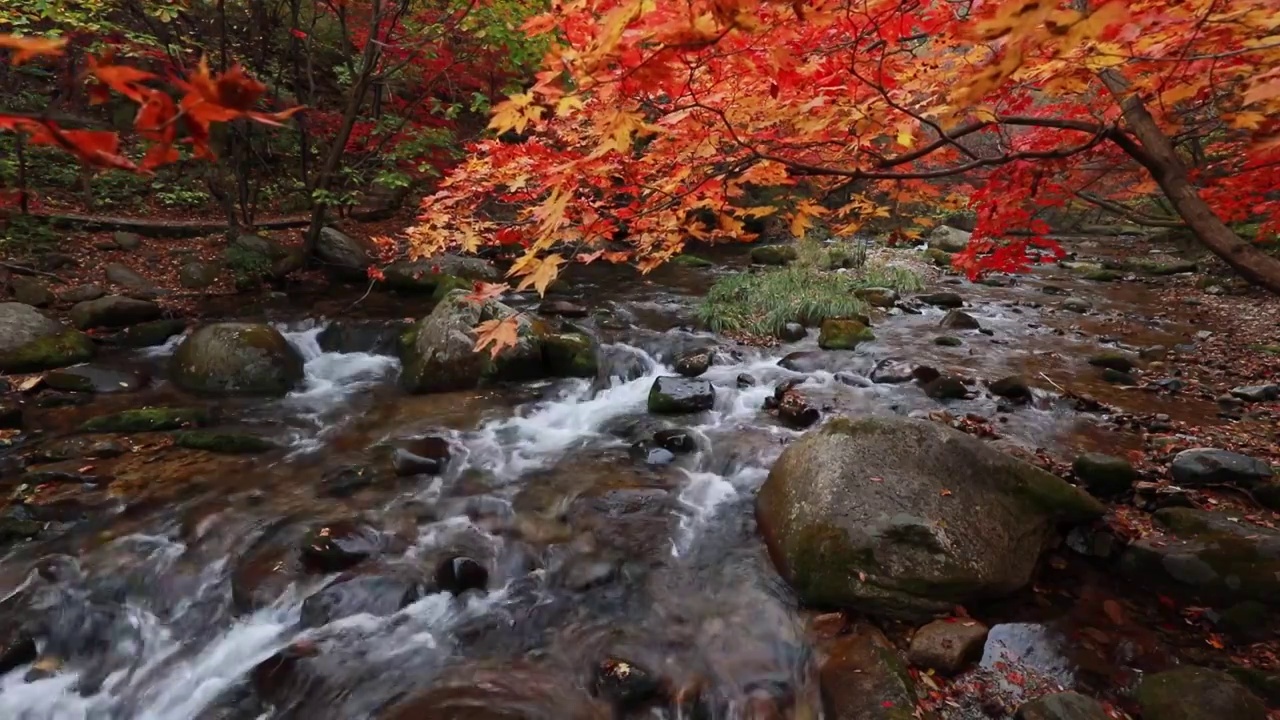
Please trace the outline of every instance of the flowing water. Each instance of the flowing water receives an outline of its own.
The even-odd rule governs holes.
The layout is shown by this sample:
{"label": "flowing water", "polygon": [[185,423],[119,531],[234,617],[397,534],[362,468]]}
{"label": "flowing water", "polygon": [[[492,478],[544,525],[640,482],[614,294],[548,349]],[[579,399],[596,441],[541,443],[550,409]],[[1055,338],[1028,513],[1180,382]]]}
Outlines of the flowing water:
{"label": "flowing water", "polygon": [[[587,692],[602,660],[617,657],[662,677],[692,701],[683,716],[717,718],[772,717],[760,708],[817,718],[814,661],[795,602],[771,569],[754,529],[752,495],[795,430],[784,428],[760,408],[778,382],[804,377],[803,392],[830,413],[927,413],[943,408],[912,384],[882,385],[864,380],[879,363],[899,358],[986,380],[1023,372],[1039,386],[1036,403],[1002,414],[1001,432],[1015,444],[1066,451],[1098,444],[1095,419],[1052,397],[1052,383],[1156,412],[1196,412],[1181,405],[1100,384],[1080,368],[1102,333],[1132,345],[1177,342],[1190,331],[1152,306],[1138,322],[1119,316],[1145,301],[1075,284],[1101,311],[1087,318],[1049,310],[1038,278],[1009,288],[959,287],[990,336],[969,332],[959,349],[933,345],[940,309],[878,319],[876,343],[854,352],[817,352],[815,335],[788,346],[763,349],[731,346],[689,328],[693,298],[713,280],[710,272],[670,267],[648,279],[586,274],[574,284],[576,299],[610,314],[578,323],[601,338],[602,372],[598,379],[549,381],[444,395],[408,396],[396,389],[397,359],[382,354],[323,352],[316,338],[329,321],[281,314],[274,319],[306,359],[306,386],[280,400],[212,402],[226,423],[270,437],[284,447],[261,456],[218,456],[143,443],[117,460],[71,461],[115,480],[67,489],[29,509],[63,534],[12,548],[0,561],[0,637],[17,621],[42,627],[40,660],[0,676],[0,716],[17,720],[162,720],[278,718],[610,718],[610,710]],[[719,344],[716,363],[705,376],[716,388],[715,409],[693,416],[655,419],[644,411],[650,387],[681,349]],[[425,438],[446,442],[451,460],[442,474],[388,479],[339,491],[341,477],[375,463],[387,446]],[[36,420],[50,437],[89,417],[123,407],[191,402],[159,380],[139,394],[102,396],[87,406],[47,409]],[[319,572],[297,559],[318,528],[370,556],[346,572]],[[473,559],[489,571],[485,589],[433,593],[432,576],[458,556]],[[330,619],[303,601],[337,580],[365,612]],[[642,446],[656,429],[683,426],[697,442],[696,452],[672,456]],[[173,344],[113,360],[162,377]],[[995,401],[983,395],[947,406],[952,414],[996,415]],[[817,366],[802,374],[777,366],[783,354],[808,350]],[[365,311],[398,318],[418,308],[390,307]]]}

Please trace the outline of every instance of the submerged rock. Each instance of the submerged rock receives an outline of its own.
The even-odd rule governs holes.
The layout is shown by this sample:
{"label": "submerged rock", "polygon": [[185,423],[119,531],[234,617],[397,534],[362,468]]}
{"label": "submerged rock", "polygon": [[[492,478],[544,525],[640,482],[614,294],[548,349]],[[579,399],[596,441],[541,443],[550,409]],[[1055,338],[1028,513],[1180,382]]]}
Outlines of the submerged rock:
{"label": "submerged rock", "polygon": [[109,393],[134,392],[142,388],[146,383],[146,377],[136,372],[120,370],[85,364],[81,364],[48,372],[44,377],[45,385],[55,389],[76,392]]}
{"label": "submerged rock", "polygon": [[954,329],[971,329],[975,330],[981,327],[979,321],[971,315],[961,310],[949,310],[938,325],[943,328]]}
{"label": "submerged rock", "polygon": [[120,347],[133,348],[151,347],[164,344],[170,338],[183,332],[186,328],[186,321],[181,319],[161,319],[140,323],[126,328],[106,338],[107,342]]}
{"label": "submerged rock", "polygon": [[651,413],[660,414],[670,414],[693,413],[711,409],[714,405],[715,395],[714,387],[709,381],[678,377],[658,377],[653,383],[648,398],[648,408]]}
{"label": "submerged rock", "polygon": [[846,607],[874,614],[918,618],[974,600],[1004,596],[1027,585],[1043,547],[1058,522],[1082,522],[1101,516],[1104,507],[1091,497],[1058,478],[1000,452],[967,435],[938,424],[902,418],[839,418],[805,435],[785,449],[757,496],[757,518],[773,562],[806,604],[822,607]]}
{"label": "submerged rock", "polygon": [[191,392],[215,394],[283,395],[299,385],[304,375],[302,355],[274,328],[266,324],[243,323],[218,323],[203,326],[184,339],[176,349],[170,363],[170,375],[176,385]]}
{"label": "submerged rock", "polygon": [[865,624],[850,634],[836,638],[819,669],[819,677],[827,718],[831,720],[899,720],[913,715],[917,700],[913,681],[905,665],[893,646],[878,629]]}
{"label": "submerged rock", "polygon": [[1014,720],[1110,720],[1110,716],[1098,701],[1075,692],[1068,691],[1049,694],[1026,703],[1019,707]]}
{"label": "submerged rock", "polygon": [[25,373],[66,366],[87,361],[93,357],[96,349],[91,339],[87,335],[64,326],[60,323],[42,314],[31,306],[19,303],[0,303],[0,372]]}
{"label": "submerged rock", "polygon": [[1033,397],[1030,387],[1022,377],[1014,375],[1005,377],[992,382],[987,386],[992,394],[1001,397],[1023,402],[1029,401]]}
{"label": "submerged rock", "polygon": [[938,292],[916,296],[916,300],[926,304],[944,308],[959,308],[963,306],[963,299],[959,294],[951,292]]}
{"label": "submerged rock", "polygon": [[1267,713],[1266,706],[1237,680],[1224,672],[1193,666],[1185,666],[1145,676],[1137,686],[1135,695],[1144,720],[1265,720]]}
{"label": "submerged rock", "polygon": [[397,355],[401,336],[413,325],[403,321],[366,320],[336,320],[323,329],[317,337],[317,343],[324,352],[351,353],[363,353],[385,355]]}
{"label": "submerged rock", "polygon": [[822,321],[818,343],[819,347],[825,350],[855,349],[861,343],[875,340],[874,332],[859,320],[830,318]]}
{"label": "submerged rock", "polygon": [[968,389],[961,379],[951,376],[940,376],[922,384],[922,389],[928,397],[939,400],[954,400],[965,399],[968,395]]}
{"label": "submerged rock", "polygon": [[246,433],[207,431],[185,431],[174,434],[174,444],[179,447],[225,454],[258,454],[279,448],[275,442],[257,435]]}
{"label": "submerged rock", "polygon": [[148,407],[92,418],[81,425],[80,431],[92,433],[132,433],[176,430],[188,427],[197,427],[208,423],[208,414],[204,409],[196,408]]}
{"label": "submerged rock", "polygon": [[341,576],[332,583],[308,597],[302,604],[300,618],[301,626],[308,628],[316,628],[344,618],[359,614],[366,614],[376,617],[390,616],[425,595],[425,584],[405,572],[392,574],[378,574]]}

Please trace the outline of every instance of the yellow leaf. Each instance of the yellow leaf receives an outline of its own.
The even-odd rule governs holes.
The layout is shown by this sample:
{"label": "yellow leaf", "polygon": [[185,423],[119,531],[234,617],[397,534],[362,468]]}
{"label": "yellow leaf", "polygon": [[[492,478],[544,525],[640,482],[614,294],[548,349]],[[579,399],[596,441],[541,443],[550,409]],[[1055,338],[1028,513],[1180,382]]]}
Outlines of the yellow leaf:
{"label": "yellow leaf", "polygon": [[584,104],[581,98],[576,95],[566,95],[557,102],[556,107],[556,115],[562,117],[569,115],[575,110],[583,108]]}
{"label": "yellow leaf", "polygon": [[896,142],[902,147],[909,148],[914,144],[912,129],[909,127],[904,126],[899,128],[896,138]]}
{"label": "yellow leaf", "polygon": [[516,290],[524,290],[532,285],[540,295],[544,295],[547,288],[555,279],[558,275],[559,267],[564,263],[564,259],[558,254],[551,254],[541,259],[530,267],[518,286]]}
{"label": "yellow leaf", "polygon": [[1258,129],[1267,118],[1265,114],[1258,112],[1243,112],[1235,115],[1231,118],[1231,125],[1236,128],[1245,129]]}
{"label": "yellow leaf", "polygon": [[497,358],[503,349],[516,346],[518,339],[518,320],[516,315],[512,315],[506,318],[487,320],[477,325],[474,329],[476,340],[473,350],[479,352],[489,347],[491,358]]}

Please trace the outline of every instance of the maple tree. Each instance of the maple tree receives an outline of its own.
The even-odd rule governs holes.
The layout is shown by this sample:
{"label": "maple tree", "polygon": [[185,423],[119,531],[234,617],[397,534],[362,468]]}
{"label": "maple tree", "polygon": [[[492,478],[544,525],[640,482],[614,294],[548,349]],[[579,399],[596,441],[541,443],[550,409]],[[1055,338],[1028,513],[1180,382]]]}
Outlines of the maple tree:
{"label": "maple tree", "polygon": [[[1264,232],[1280,229],[1280,189],[1274,167],[1280,160],[1280,8],[1258,0],[1114,1],[771,0],[558,0],[548,12],[528,20],[525,30],[556,39],[534,84],[496,106],[490,128],[507,136],[474,144],[468,157],[425,202],[411,239],[420,255],[497,243],[524,248],[509,276],[542,292],[567,260],[629,262],[646,272],[678,254],[687,240],[753,240],[763,218],[781,218],[796,237],[820,221],[847,235],[900,205],[972,210],[978,219],[971,244],[954,262],[969,273],[1020,269],[1037,257],[1059,254],[1044,217],[1051,210],[1093,205],[1144,224],[1185,228],[1248,279],[1280,293],[1280,262],[1236,235],[1226,223],[1260,221]],[[516,219],[485,214],[486,200],[517,206]]]}

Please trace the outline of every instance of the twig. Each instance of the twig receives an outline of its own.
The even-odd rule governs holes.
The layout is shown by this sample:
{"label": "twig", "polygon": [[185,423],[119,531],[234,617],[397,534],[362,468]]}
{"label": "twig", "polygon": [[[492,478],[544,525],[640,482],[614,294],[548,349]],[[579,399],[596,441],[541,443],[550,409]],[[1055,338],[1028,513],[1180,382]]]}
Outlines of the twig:
{"label": "twig", "polygon": [[1044,373],[1040,371],[1039,376],[1051,384],[1055,388],[1065,395],[1071,396],[1073,394],[1050,378]]}
{"label": "twig", "polygon": [[4,262],[0,262],[0,266],[15,273],[23,275],[37,275],[49,277],[64,285],[70,285],[68,281],[57,275],[49,272],[43,271],[25,266]]}

